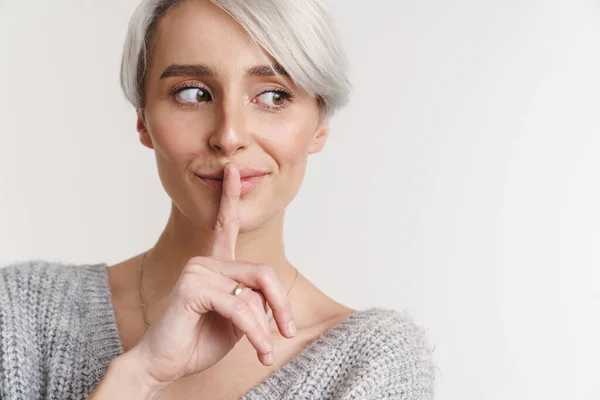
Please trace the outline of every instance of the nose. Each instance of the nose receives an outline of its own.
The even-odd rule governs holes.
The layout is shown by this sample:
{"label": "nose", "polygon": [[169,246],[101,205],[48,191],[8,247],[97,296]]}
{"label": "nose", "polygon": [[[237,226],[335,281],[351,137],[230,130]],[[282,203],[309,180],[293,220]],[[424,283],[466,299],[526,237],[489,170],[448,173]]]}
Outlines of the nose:
{"label": "nose", "polygon": [[245,149],[249,146],[250,138],[244,119],[244,115],[243,110],[241,110],[234,105],[227,106],[223,105],[220,110],[215,129],[209,137],[208,140],[209,147],[216,153],[228,157],[232,156],[241,150]]}

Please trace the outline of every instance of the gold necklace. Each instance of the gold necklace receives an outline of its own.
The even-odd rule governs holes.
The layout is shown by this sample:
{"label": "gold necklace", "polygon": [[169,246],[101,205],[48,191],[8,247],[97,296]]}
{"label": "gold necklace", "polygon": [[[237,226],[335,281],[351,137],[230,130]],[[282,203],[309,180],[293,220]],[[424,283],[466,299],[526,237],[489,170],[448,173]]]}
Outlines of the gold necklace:
{"label": "gold necklace", "polygon": [[[142,260],[140,271],[139,284],[139,291],[141,299],[141,305],[143,317],[145,325],[145,330],[147,330],[150,325],[147,318],[147,303],[144,296],[142,287],[143,275],[145,260],[146,256],[149,250],[144,253]],[[295,271],[295,276],[293,281],[287,293],[289,295],[295,283],[298,276],[298,271],[296,267],[294,267]],[[269,323],[273,320],[273,316],[270,316]]]}

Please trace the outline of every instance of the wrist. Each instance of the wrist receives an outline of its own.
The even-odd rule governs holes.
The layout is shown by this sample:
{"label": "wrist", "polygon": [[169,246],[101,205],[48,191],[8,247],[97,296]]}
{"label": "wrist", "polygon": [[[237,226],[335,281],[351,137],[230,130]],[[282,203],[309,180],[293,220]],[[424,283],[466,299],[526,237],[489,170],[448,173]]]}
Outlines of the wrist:
{"label": "wrist", "polygon": [[137,356],[135,352],[131,350],[120,355],[111,362],[107,371],[107,376],[109,381],[115,382],[114,386],[120,388],[119,398],[128,399],[144,400],[157,398],[159,394],[168,384],[156,380],[143,369],[141,360]]}

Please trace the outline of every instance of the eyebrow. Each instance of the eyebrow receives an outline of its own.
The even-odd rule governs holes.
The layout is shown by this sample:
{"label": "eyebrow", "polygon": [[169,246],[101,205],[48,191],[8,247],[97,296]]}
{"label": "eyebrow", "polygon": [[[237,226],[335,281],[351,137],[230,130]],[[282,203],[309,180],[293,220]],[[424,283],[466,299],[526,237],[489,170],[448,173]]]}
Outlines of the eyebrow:
{"label": "eyebrow", "polygon": [[[184,65],[174,64],[166,68],[159,79],[162,79],[170,77],[191,76],[210,76],[212,77],[217,76],[216,72],[209,67],[201,64]],[[277,74],[284,76],[290,76],[282,66],[277,63],[270,65],[258,65],[250,67],[246,71],[246,77],[262,77],[277,76]]]}

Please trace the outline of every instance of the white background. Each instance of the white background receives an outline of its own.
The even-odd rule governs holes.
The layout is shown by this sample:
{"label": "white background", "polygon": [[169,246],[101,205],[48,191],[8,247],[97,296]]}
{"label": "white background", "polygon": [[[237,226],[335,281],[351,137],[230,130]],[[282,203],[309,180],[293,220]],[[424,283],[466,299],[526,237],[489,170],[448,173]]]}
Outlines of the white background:
{"label": "white background", "polygon": [[[312,156],[303,188],[289,209],[285,232],[289,258],[304,274],[329,295],[354,308],[385,306],[409,311],[427,331],[438,370],[437,399],[600,399],[600,210],[600,2],[578,0],[432,1],[339,0],[329,2],[352,64],[353,93],[351,104],[333,119],[331,136],[323,153]],[[148,248],[155,242],[168,217],[170,202],[159,181],[153,153],[138,142],[133,108],[125,102],[118,84],[120,53],[129,17],[137,0],[72,0],[36,1],[0,0],[0,264],[33,258],[81,263],[116,263]]]}

